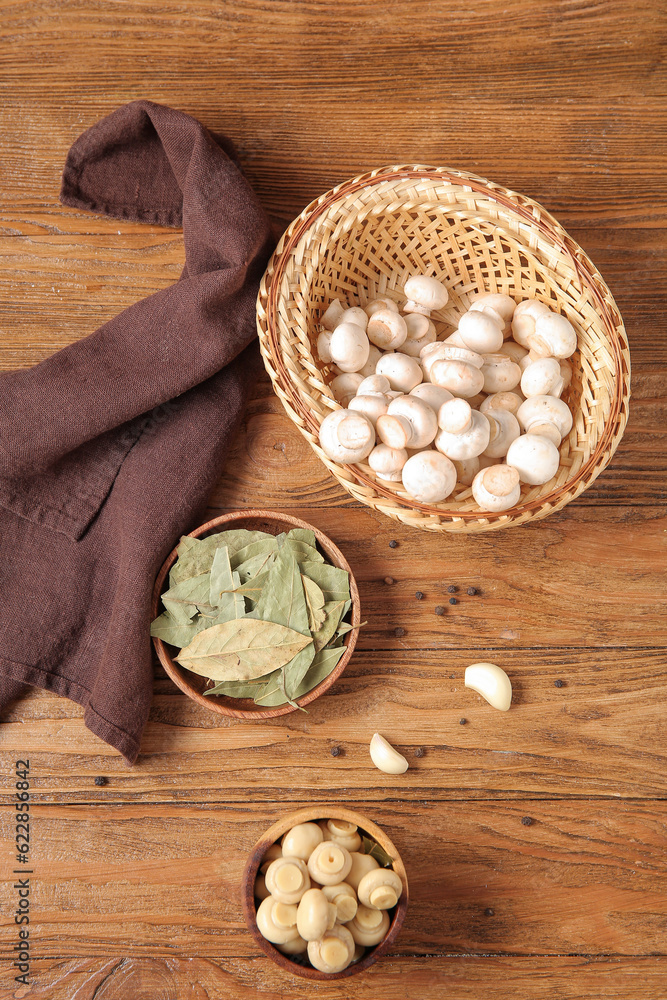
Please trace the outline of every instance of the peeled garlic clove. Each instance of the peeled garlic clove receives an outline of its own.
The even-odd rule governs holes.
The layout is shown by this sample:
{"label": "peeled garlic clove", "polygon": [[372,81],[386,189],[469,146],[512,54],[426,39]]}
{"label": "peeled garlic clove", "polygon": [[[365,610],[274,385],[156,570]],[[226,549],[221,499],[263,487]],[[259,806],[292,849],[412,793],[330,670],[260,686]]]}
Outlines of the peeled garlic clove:
{"label": "peeled garlic clove", "polygon": [[408,761],[389,744],[379,733],[375,733],[370,743],[370,757],[377,768],[386,773],[393,774],[400,774],[405,772],[408,768]]}
{"label": "peeled garlic clove", "polygon": [[482,662],[468,666],[465,671],[465,686],[477,692],[495,708],[501,711],[509,710],[512,698],[512,688],[510,679],[503,669],[495,664],[487,662]]}

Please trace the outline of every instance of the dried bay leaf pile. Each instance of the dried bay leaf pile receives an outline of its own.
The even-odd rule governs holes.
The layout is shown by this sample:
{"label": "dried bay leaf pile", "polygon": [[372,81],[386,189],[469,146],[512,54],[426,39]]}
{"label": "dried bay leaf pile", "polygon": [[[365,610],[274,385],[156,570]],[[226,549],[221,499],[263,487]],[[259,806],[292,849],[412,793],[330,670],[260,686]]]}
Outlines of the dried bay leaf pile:
{"label": "dried bay leaf pile", "polygon": [[296,528],[278,535],[243,529],[228,530],[200,539],[184,536],[179,545],[177,559],[170,572],[169,589],[161,596],[165,611],[151,623],[151,635],[181,649],[175,659],[186,669],[217,682],[203,693],[253,699],[258,706],[274,708],[302,697],[330,674],[344,653],[343,636],[353,627],[343,621],[351,606],[349,574],[325,561],[317,549],[313,531]]}

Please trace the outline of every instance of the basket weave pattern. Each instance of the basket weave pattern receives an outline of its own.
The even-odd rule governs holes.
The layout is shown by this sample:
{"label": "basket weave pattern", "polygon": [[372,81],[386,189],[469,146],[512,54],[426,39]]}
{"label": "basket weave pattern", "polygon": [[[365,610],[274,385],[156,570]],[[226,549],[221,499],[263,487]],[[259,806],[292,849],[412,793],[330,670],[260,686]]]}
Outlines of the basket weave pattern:
{"label": "basket weave pattern", "polygon": [[[308,206],[283,235],[264,276],[258,297],[257,322],[262,355],[274,387],[287,412],[324,463],[354,498],[394,519],[425,530],[471,532],[527,523],[557,511],[587,488],[611,460],[627,422],[630,391],[630,356],[623,322],[609,289],[590,260],[553,217],[534,201],[467,173],[441,167],[385,167],[354,179],[330,191]],[[446,308],[431,315],[440,339],[452,333],[476,292],[505,292],[518,300],[533,296],[567,317],[578,332],[578,349],[573,357],[574,379],[564,397],[574,414],[573,429],[560,446],[561,462],[556,476],[542,487],[523,486],[518,506],[498,514],[480,512],[469,488],[459,483],[452,495],[440,503],[427,505],[414,500],[398,485],[380,481],[366,463],[346,467],[330,461],[319,446],[319,427],[326,414],[339,407],[329,387],[335,371],[317,358],[318,319],[331,300],[338,297],[348,305],[364,305],[371,299],[384,294],[402,303],[404,280],[419,272],[439,277],[450,292]]]}

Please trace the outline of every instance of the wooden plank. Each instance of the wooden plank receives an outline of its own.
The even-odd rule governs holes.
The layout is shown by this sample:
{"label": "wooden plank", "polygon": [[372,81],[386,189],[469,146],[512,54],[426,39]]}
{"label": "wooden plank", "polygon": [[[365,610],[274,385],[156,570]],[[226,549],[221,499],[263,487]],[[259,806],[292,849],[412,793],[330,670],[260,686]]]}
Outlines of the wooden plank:
{"label": "wooden plank", "polygon": [[[30,756],[33,802],[194,801],[247,801],[249,787],[254,800],[308,801],[314,790],[335,800],[352,800],[372,788],[377,799],[444,800],[548,795],[637,797],[667,795],[667,725],[664,712],[667,690],[663,650],[579,651],[549,648],[537,650],[441,650],[428,653],[403,650],[400,655],[359,651],[331,692],[309,707],[308,714],[296,713],[256,726],[213,715],[188,699],[165,677],[156,680],[154,701],[137,765],[130,769],[113,749],[92,735],[84,726],[79,706],[42,690],[13,705],[1,724],[2,802],[14,801],[13,767],[15,759]],[[514,703],[509,713],[498,713],[462,685],[465,665],[488,655],[506,668],[514,684]],[[375,730],[394,742],[410,761],[409,772],[397,779],[372,767],[367,746]],[[93,783],[99,775],[107,779],[104,788]]]}
{"label": "wooden plank", "polygon": [[[521,800],[515,803],[425,803],[406,810],[404,802],[355,804],[356,811],[369,816],[390,834],[407,868],[411,899],[407,919],[395,947],[400,954],[499,953],[528,954],[664,954],[667,947],[667,869],[664,852],[667,802],[598,802]],[[257,950],[243,922],[240,888],[243,866],[254,843],[268,826],[287,811],[284,804],[211,807],[155,805],[33,806],[31,814],[30,930],[42,956],[172,955],[175,941],[186,955],[254,957]],[[14,810],[1,808],[4,883],[1,889],[3,953],[8,958],[15,941]]]}
{"label": "wooden plank", "polygon": [[[419,958],[390,956],[373,966],[367,973],[338,982],[317,984],[317,997],[321,1000],[366,1000],[371,995],[389,1000],[473,1000],[491,1000],[536,1000],[536,990],[549,989],[548,996],[560,1000],[654,1000],[664,994],[667,978],[667,964],[661,956],[591,958],[587,957],[457,956]],[[8,995],[30,1000],[50,1000],[67,997],[77,1000],[172,1000],[195,1000],[224,998],[228,1000],[283,1000],[288,995],[296,1000],[313,1000],[313,984],[281,972],[263,956],[251,959],[218,957],[208,959],[177,955],[164,958],[129,958],[119,955],[113,958],[40,959],[31,963],[30,987],[24,992],[17,989],[9,963],[0,973],[0,985],[8,989]]]}

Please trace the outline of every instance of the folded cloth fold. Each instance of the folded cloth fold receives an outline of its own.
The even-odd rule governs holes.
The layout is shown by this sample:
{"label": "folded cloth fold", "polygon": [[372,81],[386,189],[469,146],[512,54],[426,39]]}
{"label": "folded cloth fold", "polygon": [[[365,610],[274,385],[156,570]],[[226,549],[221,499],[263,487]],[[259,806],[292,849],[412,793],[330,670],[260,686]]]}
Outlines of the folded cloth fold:
{"label": "folded cloth fold", "polygon": [[0,711],[34,684],[84,704],[86,726],[134,762],[153,696],[149,633],[151,589],[156,572],[175,540],[199,519],[220,472],[249,387],[261,367],[255,338],[255,303],[259,282],[272,247],[269,223],[254,193],[231,156],[231,145],[186,114],[146,101],[133,101],[82,134],[69,151],[63,174],[61,202],[118,218],[183,226],[186,265],[178,282],[128,308],[110,322],[31,369],[0,376]]}

